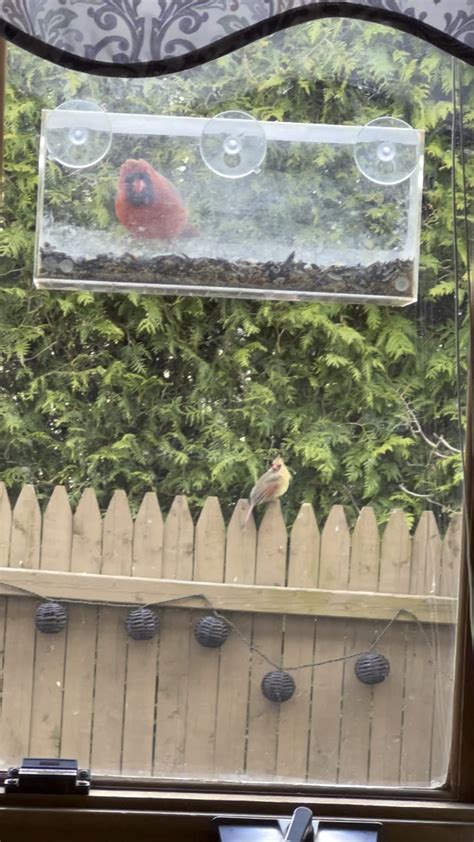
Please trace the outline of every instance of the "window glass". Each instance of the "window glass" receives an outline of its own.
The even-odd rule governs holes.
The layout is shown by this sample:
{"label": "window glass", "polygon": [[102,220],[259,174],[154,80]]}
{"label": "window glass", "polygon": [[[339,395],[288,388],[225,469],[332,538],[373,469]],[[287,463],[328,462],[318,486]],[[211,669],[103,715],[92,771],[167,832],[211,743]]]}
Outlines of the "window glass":
{"label": "window glass", "polygon": [[[467,214],[472,186],[472,69],[418,39],[376,24],[339,19],[300,24],[196,69],[158,79],[111,79],[75,74],[9,46],[5,128],[4,226],[0,233],[0,478],[5,482],[0,505],[2,682],[0,756],[3,767],[17,765],[23,756],[74,758],[97,774],[147,778],[436,788],[446,780],[450,747],[463,491],[462,455],[467,372],[469,255]],[[55,124],[40,114],[75,99],[99,105],[82,124],[68,108]]]}

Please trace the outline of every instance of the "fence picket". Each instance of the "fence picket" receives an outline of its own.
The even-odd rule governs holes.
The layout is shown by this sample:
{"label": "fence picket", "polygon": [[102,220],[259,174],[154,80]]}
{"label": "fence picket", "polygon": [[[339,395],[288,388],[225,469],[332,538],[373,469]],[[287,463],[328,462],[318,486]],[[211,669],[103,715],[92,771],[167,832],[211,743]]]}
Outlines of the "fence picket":
{"label": "fence picket", "polygon": [[[341,737],[339,761],[339,782],[366,784],[368,775],[368,750],[370,742],[371,712],[373,689],[359,681],[354,672],[355,659],[345,661],[342,696],[342,710]],[[352,536],[350,567],[348,589],[373,592],[377,589],[379,569],[379,539],[378,528],[373,509],[369,507],[363,507],[359,515]],[[348,621],[346,625],[346,654],[367,650],[373,641],[374,631],[374,622],[362,620]]]}
{"label": "fence picket", "polygon": [[[122,759],[122,774],[151,776],[153,760],[153,737],[159,642],[159,636],[148,640],[135,640],[128,637],[127,650],[127,677],[125,693],[124,729]],[[132,575],[159,579],[162,572],[163,540],[163,521],[156,494],[149,492],[144,497],[134,524]]]}
{"label": "fence picket", "polygon": [[[385,681],[375,686],[372,695],[372,706],[369,772],[369,783],[377,783],[381,785],[393,785],[399,783],[402,719],[403,715],[405,659],[407,624],[399,622],[394,624],[384,635],[377,648],[389,661],[390,673]],[[399,510],[393,510],[382,537],[378,591],[384,593],[390,592],[405,593],[409,592],[411,555],[411,538],[404,514]],[[374,624],[373,634],[377,635],[382,631],[384,623]]]}
{"label": "fence picket", "polygon": [[[340,722],[343,674],[343,662],[334,662],[315,668],[313,678],[313,693],[310,746],[308,769],[308,777],[313,781],[337,781],[340,738]],[[335,504],[331,510],[322,531],[321,542],[319,580],[318,588],[347,588],[349,576],[350,544],[350,535],[343,507]],[[315,660],[322,661],[339,658],[345,654],[345,620],[320,618],[317,622]]]}
{"label": "fence picket", "polygon": [[[55,757],[60,755],[61,728],[67,627],[56,634],[43,634],[37,630],[36,637],[33,690],[33,701],[29,753],[33,756]],[[44,513],[40,563],[40,568],[50,570],[69,570],[72,535],[72,514],[65,486],[56,486]]]}
{"label": "fence picket", "polygon": [[[407,633],[404,712],[401,760],[401,785],[424,785],[430,780],[430,769],[434,690],[435,690],[435,655],[434,646],[429,646],[426,639],[433,641],[432,629],[430,625],[424,625],[424,635],[417,624],[411,623]],[[434,593],[440,582],[441,542],[435,518],[432,512],[426,511],[421,516],[413,538],[410,593]]]}
{"label": "fence picket", "polygon": [[[4,655],[4,675],[2,720],[0,734],[0,749],[2,766],[7,766],[28,754],[31,715],[35,640],[35,628],[34,624],[36,601],[22,597],[8,597]],[[40,559],[41,515],[34,487],[29,484],[22,488],[13,512],[9,567],[38,568]]]}
{"label": "fence picket", "polygon": [[[108,774],[117,774],[121,767],[122,731],[126,669],[126,632],[124,622],[128,611],[120,608],[100,607],[98,625],[92,751],[92,767],[95,773]],[[114,494],[105,515],[103,527],[102,574],[126,576],[131,574],[133,525],[125,491],[118,490]]]}
{"label": "fence picket", "polygon": [[[160,668],[156,718],[156,732],[154,774],[163,776],[182,773],[184,758],[186,711],[188,696],[188,681],[191,626],[190,612],[178,609],[168,609],[161,614],[160,646]],[[186,497],[178,496],[174,500],[165,523],[164,536],[163,568],[162,574],[165,579],[192,580],[193,562],[194,528]]]}
{"label": "fence picket", "polygon": [[[242,775],[245,767],[246,750],[247,710],[249,690],[251,656],[248,649],[236,632],[231,632],[221,651],[217,708],[214,765],[214,771],[216,775],[232,770],[233,774]],[[225,582],[232,584],[253,584],[255,577],[256,549],[256,529],[253,519],[249,522],[244,530],[243,526],[248,506],[248,500],[239,500],[232,515],[227,532],[225,575]],[[229,613],[229,619],[238,629],[247,642],[251,640],[253,622],[251,616],[239,613]]]}
{"label": "fence picket", "polygon": [[[184,767],[187,774],[203,774],[213,769],[214,755],[220,652],[220,648],[207,648],[200,645],[193,635],[190,646],[191,654],[188,677],[188,701],[185,731],[185,752]],[[206,501],[199,517],[195,530],[194,564],[193,577],[196,581],[222,582],[224,575],[225,543],[225,526],[218,499],[210,496]],[[200,612],[192,612],[193,624],[201,617],[210,613],[207,608]]]}
{"label": "fence picket", "polygon": [[[457,609],[453,614],[453,625],[442,628],[434,625],[435,643],[437,657],[436,661],[431,770],[430,776],[432,781],[440,785],[444,783],[449,757],[454,692],[454,679]],[[456,596],[459,585],[459,569],[461,554],[462,526],[462,514],[455,514],[451,519],[443,541],[441,557],[441,575],[439,591],[441,595]]]}
{"label": "fence picket", "polygon": [[0,481],[0,567],[7,567],[9,562],[11,538],[12,516],[12,512],[7,490],[4,483]]}
{"label": "fence picket", "polygon": [[[73,757],[77,759],[81,767],[88,768],[90,764],[91,734],[93,711],[93,700],[98,608],[90,605],[69,605],[68,610],[68,622],[64,692],[62,737],[61,742],[61,755],[65,757]],[[74,515],[73,526],[71,560],[71,572],[99,573],[101,565],[102,537],[102,520],[95,493],[92,488],[86,488],[83,493]]]}
{"label": "fence picket", "polygon": [[[452,516],[444,538],[442,550],[441,569],[441,575],[439,593],[442,595],[456,597],[459,589],[459,574],[461,554],[463,519],[461,513],[457,513]],[[453,611],[452,623],[455,623],[457,618],[457,605]]]}
{"label": "fence picket", "polygon": [[[282,706],[280,713],[276,774],[281,777],[304,779],[306,775],[309,740],[309,729],[312,680],[312,668],[305,668],[291,673],[295,681],[296,688],[294,697]],[[288,578],[288,587],[316,588],[318,579],[319,567],[320,535],[313,509],[309,503],[303,503],[291,531]],[[317,621],[312,617],[287,617],[285,622],[284,643],[284,665],[299,666],[314,661],[314,641]]]}
{"label": "fence picket", "polygon": [[[266,700],[261,691],[261,682],[267,672],[275,669],[258,652],[262,652],[276,664],[281,665],[283,622],[282,618],[270,615],[265,617],[258,616],[254,617],[252,642],[254,647],[251,670],[248,725],[247,774],[257,776],[274,776],[276,767],[277,741],[280,707],[277,703]],[[287,536],[279,502],[268,504],[258,532],[255,583],[262,584],[285,585]]]}

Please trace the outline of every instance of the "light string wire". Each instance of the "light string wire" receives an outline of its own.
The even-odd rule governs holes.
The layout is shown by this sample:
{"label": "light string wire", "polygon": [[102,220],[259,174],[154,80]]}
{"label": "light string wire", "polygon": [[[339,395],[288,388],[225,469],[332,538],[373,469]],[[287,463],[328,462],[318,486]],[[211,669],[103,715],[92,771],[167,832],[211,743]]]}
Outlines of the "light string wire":
{"label": "light string wire", "polygon": [[[435,655],[435,646],[426,633],[420,620],[414,612],[403,608],[399,609],[376,636],[373,642],[366,649],[334,658],[326,659],[293,666],[283,666],[279,663],[274,661],[242,633],[236,624],[219,612],[205,594],[200,593],[190,594],[157,602],[140,604],[123,602],[91,601],[69,598],[52,599],[27,588],[2,582],[0,582],[1,586],[13,588],[11,596],[18,596],[18,590],[23,595],[37,598],[45,602],[57,601],[63,603],[122,608],[134,609],[141,608],[173,608],[175,604],[193,600],[200,599],[214,617],[226,623],[250,651],[256,654],[268,664],[278,670],[293,672],[300,670],[353,659],[374,651],[380,641],[398,619],[403,615],[409,616],[417,626],[422,638],[433,656],[434,665],[438,669],[438,665]],[[452,682],[453,678],[445,673],[446,678]],[[244,613],[255,613],[250,611]],[[315,617],[315,622],[319,618]]]}

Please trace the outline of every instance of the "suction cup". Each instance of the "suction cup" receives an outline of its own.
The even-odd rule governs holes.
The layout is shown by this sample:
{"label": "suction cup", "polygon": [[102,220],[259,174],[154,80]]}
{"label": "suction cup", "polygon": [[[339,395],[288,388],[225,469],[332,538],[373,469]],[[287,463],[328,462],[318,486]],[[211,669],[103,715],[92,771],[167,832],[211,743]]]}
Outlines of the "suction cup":
{"label": "suction cup", "polygon": [[234,179],[243,177],[258,171],[266,155],[267,144],[265,132],[260,123],[247,113],[239,111],[226,111],[209,120],[205,125],[200,140],[200,151],[203,161],[211,171],[221,176]]}
{"label": "suction cup", "polygon": [[396,118],[382,117],[372,121],[362,128],[357,135],[354,150],[354,158],[359,171],[368,179],[374,183],[386,185],[394,185],[402,182],[409,178],[416,168],[420,156],[421,146],[420,134],[405,122]]}
{"label": "suction cup", "polygon": [[95,103],[83,100],[72,100],[64,103],[50,113],[47,119],[45,130],[46,143],[48,151],[51,157],[68,168],[79,169],[92,166],[102,160],[109,150],[112,142],[112,131],[110,119],[106,113]]}

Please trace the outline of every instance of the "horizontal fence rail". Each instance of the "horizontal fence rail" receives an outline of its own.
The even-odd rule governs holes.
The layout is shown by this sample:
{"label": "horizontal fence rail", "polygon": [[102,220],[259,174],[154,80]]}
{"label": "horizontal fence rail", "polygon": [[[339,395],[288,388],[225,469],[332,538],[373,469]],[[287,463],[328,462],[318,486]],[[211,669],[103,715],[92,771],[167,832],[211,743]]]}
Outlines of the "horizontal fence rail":
{"label": "horizontal fence rail", "polygon": [[370,619],[393,619],[397,621],[409,621],[432,622],[435,616],[437,623],[451,623],[455,621],[456,600],[452,597],[394,594],[249,585],[219,584],[195,581],[159,580],[88,574],[80,574],[20,569],[0,568],[0,595],[12,595],[12,588],[43,598],[94,603],[157,605],[175,601],[177,608],[203,608],[203,600],[215,609],[239,612],[314,615],[322,617],[346,617]]}
{"label": "horizontal fence rail", "polygon": [[[195,524],[184,496],[177,496],[164,519],[155,493],[147,493],[134,519],[124,491],[116,491],[102,516],[93,489],[86,489],[74,513],[64,488],[56,487],[42,515],[34,489],[25,485],[12,510],[5,487],[0,486],[0,631],[3,639],[0,744],[2,766],[17,765],[23,756],[69,756],[100,774],[203,780],[251,780],[396,786],[440,784],[446,775],[452,707],[454,650],[462,518],[454,514],[443,537],[432,512],[425,512],[411,533],[403,513],[395,510],[382,530],[371,507],[364,508],[350,531],[342,506],[333,506],[320,530],[311,504],[303,504],[288,534],[279,503],[268,505],[258,531],[252,519],[244,529],[248,501],[239,500],[226,526],[217,497],[208,497]],[[194,633],[196,621],[217,611],[229,622],[229,638],[215,649],[200,645]],[[127,614],[139,604],[152,607],[160,623],[157,635],[138,641],[127,635]],[[388,661],[389,675],[377,685],[361,683],[354,670],[359,654],[375,649]],[[45,634],[35,626],[36,610],[44,600],[55,600],[67,608],[67,625],[55,634]],[[291,674],[296,688],[287,702],[270,701],[262,692],[262,678],[277,667]]]}

